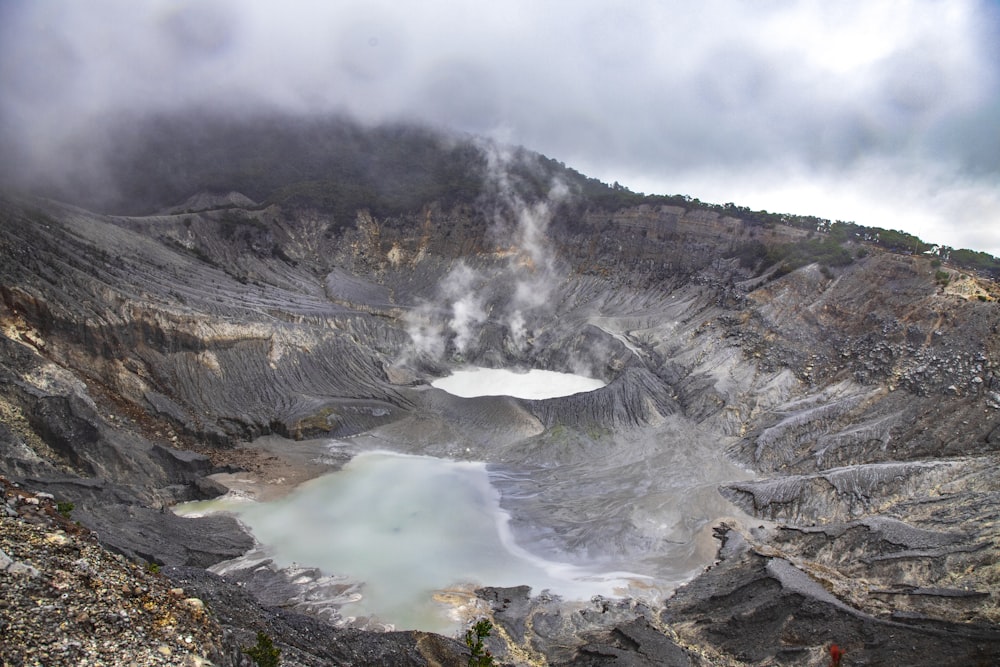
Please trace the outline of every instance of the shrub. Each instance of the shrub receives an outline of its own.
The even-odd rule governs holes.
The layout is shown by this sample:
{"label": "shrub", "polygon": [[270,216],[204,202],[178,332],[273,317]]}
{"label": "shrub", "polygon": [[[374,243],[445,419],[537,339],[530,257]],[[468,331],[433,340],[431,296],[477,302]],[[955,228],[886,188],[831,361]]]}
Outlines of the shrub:
{"label": "shrub", "polygon": [[805,239],[796,243],[779,245],[768,249],[767,258],[769,264],[782,264],[790,271],[815,262],[823,266],[834,267],[846,266],[852,263],[853,259],[848,251],[833,239]]}
{"label": "shrub", "polygon": [[65,518],[68,519],[70,518],[70,513],[74,510],[75,506],[72,502],[61,501],[57,503],[56,508],[59,513]]}
{"label": "shrub", "polygon": [[465,638],[465,642],[469,648],[471,653],[468,664],[469,667],[491,667],[495,664],[492,655],[489,650],[484,649],[484,644],[483,640],[490,635],[493,625],[488,619],[481,619],[474,624],[466,633]]}
{"label": "shrub", "polygon": [[279,667],[280,650],[274,646],[270,637],[266,633],[258,631],[257,636],[257,642],[256,646],[244,648],[244,651],[258,667]]}

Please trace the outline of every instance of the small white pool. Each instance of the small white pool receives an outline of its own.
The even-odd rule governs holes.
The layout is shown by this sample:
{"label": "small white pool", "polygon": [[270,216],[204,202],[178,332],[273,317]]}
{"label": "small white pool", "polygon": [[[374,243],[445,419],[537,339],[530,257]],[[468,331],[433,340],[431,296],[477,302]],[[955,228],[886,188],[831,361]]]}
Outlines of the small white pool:
{"label": "small white pool", "polygon": [[470,367],[455,371],[450,375],[433,381],[431,385],[453,395],[465,398],[488,396],[509,396],[525,399],[541,400],[594,391],[605,386],[603,381],[581,375],[536,369],[520,372],[503,369]]}

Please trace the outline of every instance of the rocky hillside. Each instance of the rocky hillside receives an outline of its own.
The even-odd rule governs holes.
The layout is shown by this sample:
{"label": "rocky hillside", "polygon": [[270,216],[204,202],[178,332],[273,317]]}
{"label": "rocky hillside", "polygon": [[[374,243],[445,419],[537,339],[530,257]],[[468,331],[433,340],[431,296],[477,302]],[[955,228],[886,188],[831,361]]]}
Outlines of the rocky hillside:
{"label": "rocky hillside", "polygon": [[[283,126],[218,130],[231,152],[205,151],[179,171],[211,123],[127,140],[108,172],[117,187],[84,195],[64,182],[61,193],[106,214],[10,189],[0,200],[0,472],[23,488],[75,505],[71,516],[105,546],[135,563],[154,563],[206,606],[198,656],[233,665],[244,658],[222,651],[267,631],[290,664],[444,663],[465,649],[458,642],[420,633],[369,634],[329,614],[340,629],[261,605],[230,580],[202,569],[248,551],[253,541],[227,516],[182,520],[164,508],[224,491],[212,473],[249,471],[267,478],[282,464],[280,445],[316,437],[347,438],[358,451],[375,442],[400,451],[476,459],[529,474],[500,485],[516,533],[541,535],[553,549],[660,572],[670,535],[656,499],[669,488],[673,457],[690,452],[743,466],[747,473],[706,490],[705,502],[731,503],[733,519],[715,526],[716,564],[676,591],[652,601],[600,601],[574,606],[521,589],[483,589],[479,594],[498,628],[490,648],[509,664],[826,665],[831,642],[847,650],[846,664],[990,664],[1000,651],[999,483],[995,474],[1000,448],[1000,310],[997,284],[932,255],[895,253],[853,234],[758,219],[680,199],[626,197],[539,156],[403,130],[324,129],[325,143],[295,143],[301,135]],[[549,401],[456,399],[425,385],[459,363],[584,372],[608,382],[601,391]],[[19,537],[27,528],[15,501],[2,525],[10,559],[42,571],[46,536]],[[297,145],[308,159],[272,172],[269,154],[288,155]],[[78,576],[71,563],[54,564],[45,583]],[[132,588],[155,585],[142,568],[131,568]],[[146,629],[146,651],[172,643]],[[106,558],[87,551],[73,537],[76,560]],[[330,632],[329,646],[307,639]]]}

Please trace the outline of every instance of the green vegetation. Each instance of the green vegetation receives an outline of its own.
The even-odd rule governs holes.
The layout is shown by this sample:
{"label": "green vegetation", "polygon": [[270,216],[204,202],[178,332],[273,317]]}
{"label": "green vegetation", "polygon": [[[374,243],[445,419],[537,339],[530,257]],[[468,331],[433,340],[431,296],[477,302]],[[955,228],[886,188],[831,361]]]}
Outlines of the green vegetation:
{"label": "green vegetation", "polygon": [[72,511],[74,510],[75,506],[72,502],[61,501],[57,503],[56,508],[57,510],[64,518],[69,519]]}
{"label": "green vegetation", "polygon": [[155,562],[151,561],[146,563],[146,570],[153,574],[158,574],[160,571],[160,565]]}
{"label": "green vegetation", "polygon": [[779,245],[769,249],[768,260],[772,263],[780,263],[785,267],[793,269],[813,263],[818,263],[827,267],[837,267],[849,265],[854,261],[850,252],[846,249],[833,237],[805,239],[796,243]]}
{"label": "green vegetation", "polygon": [[468,664],[469,667],[492,667],[495,663],[492,655],[489,650],[484,649],[484,638],[490,636],[493,626],[489,620],[485,619],[481,619],[474,624],[466,633],[465,638],[465,643],[469,648],[471,653]]}
{"label": "green vegetation", "polygon": [[891,251],[910,254],[919,254],[932,249],[933,245],[924,242],[916,236],[899,231],[891,230],[886,230],[879,228],[870,228],[869,233],[874,232],[874,243]]}
{"label": "green vegetation", "polygon": [[[946,260],[956,267],[981,273],[995,279],[1000,279],[1000,259],[985,253],[965,249],[955,250],[946,246],[938,247],[915,236],[901,231],[860,225],[849,221],[832,221],[818,217],[756,211],[731,203],[719,205],[680,195],[647,195],[635,193],[616,183],[610,186],[595,180],[580,176],[580,191],[590,205],[609,210],[641,205],[663,205],[678,206],[689,210],[706,210],[743,220],[751,228],[773,228],[778,224],[822,234],[821,238],[769,249],[758,241],[751,241],[738,247],[734,255],[745,268],[753,267],[766,258],[768,267],[780,261],[785,272],[816,261],[823,266],[843,266],[850,263],[848,251],[841,246],[848,242],[876,246],[892,252],[907,254],[925,254],[934,252],[936,261]],[[859,259],[869,255],[869,249],[863,246],[855,250],[855,257]]]}
{"label": "green vegetation", "polygon": [[[895,253],[931,255],[931,268],[939,269],[945,261],[955,267],[975,272],[994,279],[1000,279],[1000,259],[985,253],[965,249],[955,250],[947,246],[935,247],[910,234],[838,221],[829,225],[822,225],[822,236],[809,238],[795,243],[768,247],[759,241],[754,240],[742,244],[736,248],[733,255],[746,268],[779,264],[780,273],[785,273],[811,263],[819,263],[822,268],[850,265],[854,258],[861,259],[869,255],[869,246],[874,245]],[[942,271],[937,271],[935,278],[939,284],[946,285],[950,279],[950,275]],[[843,244],[848,241],[863,245],[857,247],[852,258],[851,253]]]}
{"label": "green vegetation", "polygon": [[995,278],[1000,279],[1000,259],[984,252],[979,252],[967,249],[961,249],[957,250],[945,249],[951,252],[948,252],[948,258],[949,262],[959,267],[988,274]]}
{"label": "green vegetation", "polygon": [[832,277],[829,267],[839,267],[851,264],[854,261],[850,251],[842,246],[834,237],[829,236],[817,238],[807,238],[795,243],[777,245],[769,247],[758,241],[752,241],[738,247],[735,254],[742,266],[750,268],[760,264],[765,267],[778,265],[778,274],[782,275],[801,267],[814,263],[820,264],[825,276]]}
{"label": "green vegetation", "polygon": [[278,667],[280,663],[280,650],[274,646],[271,637],[260,630],[257,634],[257,644],[252,647],[243,648],[244,651],[258,667]]}

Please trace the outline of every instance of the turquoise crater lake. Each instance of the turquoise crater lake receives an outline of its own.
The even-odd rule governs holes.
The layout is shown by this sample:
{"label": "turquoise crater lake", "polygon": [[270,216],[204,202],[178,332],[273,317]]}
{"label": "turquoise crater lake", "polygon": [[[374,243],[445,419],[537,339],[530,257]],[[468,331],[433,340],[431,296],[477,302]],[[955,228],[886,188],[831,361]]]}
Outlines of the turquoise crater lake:
{"label": "turquoise crater lake", "polygon": [[278,565],[313,567],[363,583],[361,598],[342,607],[342,616],[372,617],[400,629],[417,629],[451,633],[462,623],[444,592],[457,589],[470,591],[481,585],[508,586],[527,584],[536,592],[547,589],[568,599],[588,599],[595,594],[620,595],[639,577],[619,572],[604,573],[536,557],[515,543],[508,527],[510,516],[500,508],[499,494],[491,484],[485,464],[377,451],[359,453],[341,470],[304,483],[285,498],[270,502],[190,503],[177,507],[180,514],[225,510],[235,513]]}

